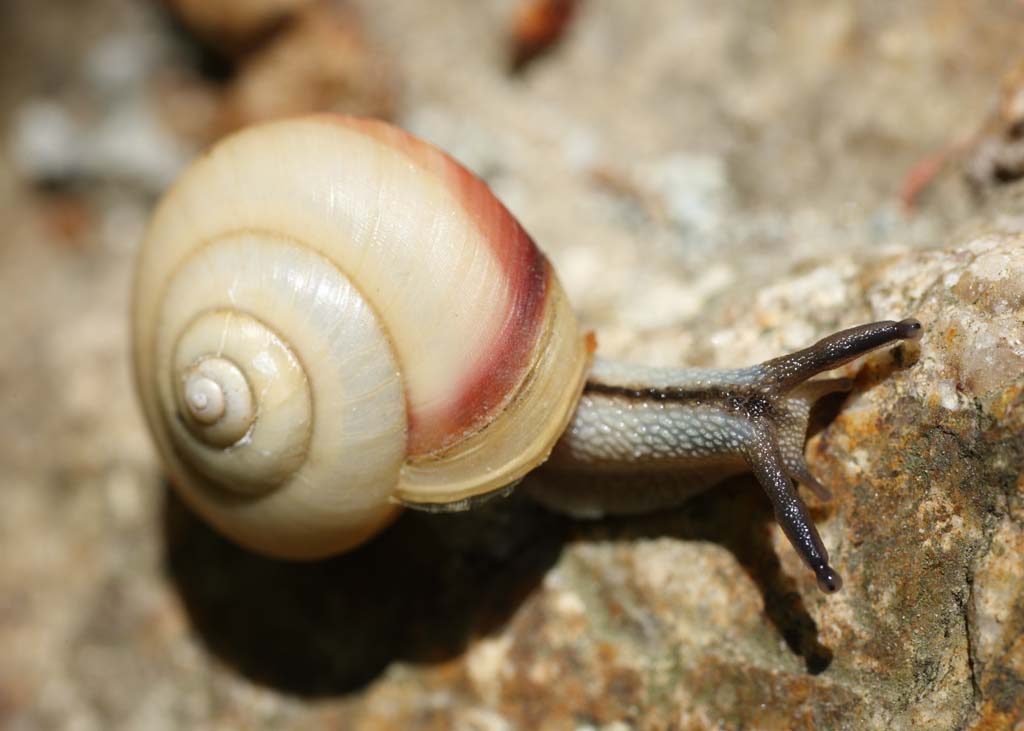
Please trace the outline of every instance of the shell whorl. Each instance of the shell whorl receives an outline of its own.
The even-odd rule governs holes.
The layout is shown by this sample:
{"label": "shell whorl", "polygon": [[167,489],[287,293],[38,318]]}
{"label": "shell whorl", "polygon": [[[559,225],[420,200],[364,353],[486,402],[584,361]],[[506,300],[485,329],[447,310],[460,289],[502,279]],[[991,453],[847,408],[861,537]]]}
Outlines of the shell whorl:
{"label": "shell whorl", "polygon": [[177,488],[191,505],[234,539],[269,554],[299,557],[326,555],[359,544],[393,517],[396,501],[418,504],[453,503],[504,487],[544,460],[567,423],[583,383],[588,357],[564,295],[545,258],[484,183],[438,150],[385,123],[324,116],[261,125],[227,138],[190,168],[158,206],[138,264],[133,325],[136,376],[145,414]]}

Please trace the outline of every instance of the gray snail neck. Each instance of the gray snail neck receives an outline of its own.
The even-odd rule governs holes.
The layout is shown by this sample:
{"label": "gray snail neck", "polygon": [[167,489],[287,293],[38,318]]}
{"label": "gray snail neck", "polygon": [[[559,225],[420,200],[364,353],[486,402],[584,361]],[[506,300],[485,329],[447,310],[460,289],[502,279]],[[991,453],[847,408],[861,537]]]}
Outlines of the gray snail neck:
{"label": "gray snail neck", "polygon": [[680,504],[694,494],[736,474],[749,470],[743,449],[752,439],[749,412],[771,413],[763,384],[767,371],[760,365],[736,369],[660,368],[596,358],[572,421],[553,451],[544,471],[558,475],[538,498],[548,506],[581,517],[639,513]]}

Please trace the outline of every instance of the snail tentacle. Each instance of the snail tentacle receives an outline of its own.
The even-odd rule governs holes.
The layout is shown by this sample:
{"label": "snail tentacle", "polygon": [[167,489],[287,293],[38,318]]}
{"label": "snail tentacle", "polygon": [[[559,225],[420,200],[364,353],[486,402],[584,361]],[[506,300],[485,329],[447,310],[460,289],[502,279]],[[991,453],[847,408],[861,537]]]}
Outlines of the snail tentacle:
{"label": "snail tentacle", "polygon": [[838,574],[830,565],[827,551],[803,501],[795,490],[782,458],[772,424],[769,420],[758,420],[750,429],[750,439],[744,449],[744,455],[753,473],[773,504],[776,519],[792,546],[803,561],[815,573],[819,587],[829,593],[836,591],[841,587],[842,581]]}
{"label": "snail tentacle", "polygon": [[880,321],[851,328],[831,334],[807,348],[764,362],[761,366],[766,372],[765,385],[775,391],[782,393],[791,389],[817,374],[834,369],[872,350],[897,341],[919,339],[922,331],[920,322],[912,318],[899,321]]}
{"label": "snail tentacle", "polygon": [[811,473],[804,457],[804,449],[807,427],[812,407],[822,397],[831,393],[851,391],[854,382],[848,378],[828,378],[805,382],[787,394],[776,423],[775,433],[784,468],[789,477],[806,487],[820,500],[829,502],[832,498],[832,492],[819,482]]}

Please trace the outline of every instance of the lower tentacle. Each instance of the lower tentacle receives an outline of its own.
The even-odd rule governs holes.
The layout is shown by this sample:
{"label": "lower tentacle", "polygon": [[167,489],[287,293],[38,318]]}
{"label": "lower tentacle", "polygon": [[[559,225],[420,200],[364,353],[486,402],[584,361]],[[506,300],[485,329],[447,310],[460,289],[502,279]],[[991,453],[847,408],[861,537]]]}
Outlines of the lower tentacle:
{"label": "lower tentacle", "polygon": [[790,477],[806,487],[819,499],[825,501],[831,500],[832,493],[812,475],[805,461],[804,450],[808,421],[812,407],[821,397],[835,392],[848,391],[852,388],[853,382],[850,378],[827,378],[805,382],[785,396],[780,405],[780,411],[774,423],[774,433],[785,471]]}
{"label": "lower tentacle", "polygon": [[806,487],[820,500],[825,501],[830,501],[833,497],[832,492],[821,483],[810,473],[809,469],[801,456],[798,463],[784,463],[784,467],[788,476]]}

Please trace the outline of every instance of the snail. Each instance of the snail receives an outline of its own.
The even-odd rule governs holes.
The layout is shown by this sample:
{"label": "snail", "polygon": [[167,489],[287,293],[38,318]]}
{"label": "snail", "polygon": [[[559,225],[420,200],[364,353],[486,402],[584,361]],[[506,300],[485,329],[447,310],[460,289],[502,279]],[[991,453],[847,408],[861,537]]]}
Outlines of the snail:
{"label": "snail", "polygon": [[913,319],[877,322],[836,333],[803,350],[750,367],[714,370],[640,367],[593,357],[593,337],[582,334],[552,267],[524,230],[481,180],[438,149],[389,124],[374,120],[324,115],[261,124],[226,137],[186,170],[156,208],[139,255],[133,292],[133,366],[143,411],[170,478],[186,502],[228,537],[258,552],[284,558],[316,558],[354,548],[391,523],[402,505],[433,510],[466,508],[483,496],[502,494],[547,460],[542,478],[530,484],[531,495],[549,507],[586,517],[669,507],[735,473],[751,470],[767,492],[786,536],[826,592],[842,586],[793,480],[828,498],[805,464],[803,450],[810,408],[821,395],[851,386],[846,379],[807,380],[880,346],[920,336],[921,325]]}

